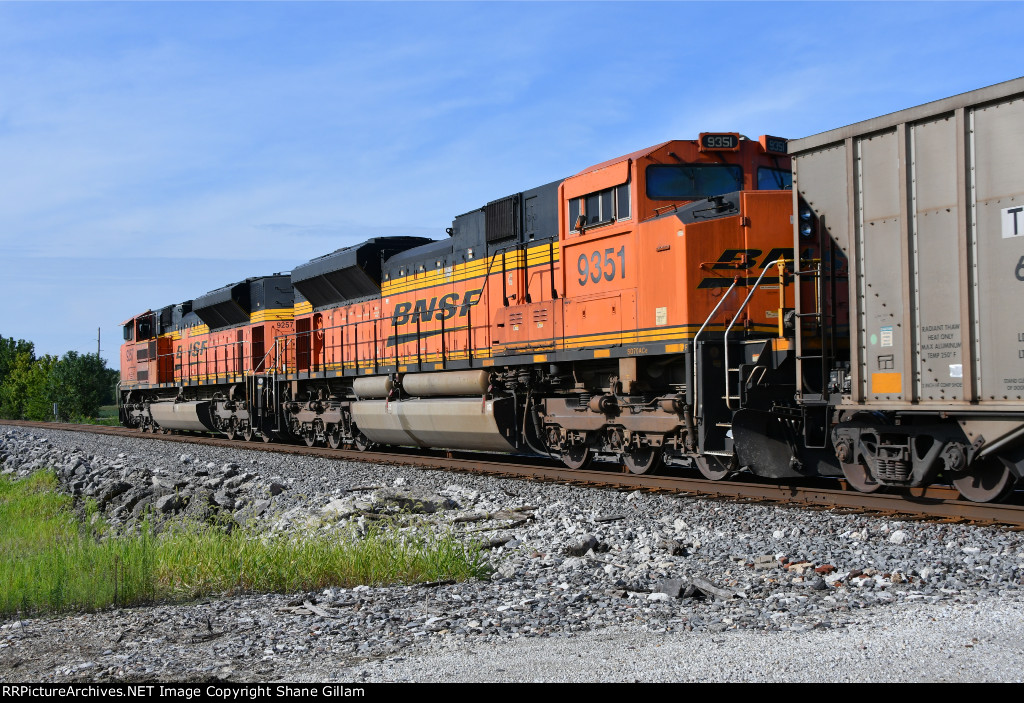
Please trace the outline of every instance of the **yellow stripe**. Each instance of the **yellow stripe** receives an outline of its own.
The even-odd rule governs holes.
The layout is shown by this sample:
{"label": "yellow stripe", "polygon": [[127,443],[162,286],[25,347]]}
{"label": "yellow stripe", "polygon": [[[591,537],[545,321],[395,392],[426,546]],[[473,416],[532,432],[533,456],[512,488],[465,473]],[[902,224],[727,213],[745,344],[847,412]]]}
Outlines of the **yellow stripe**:
{"label": "yellow stripe", "polygon": [[250,316],[250,322],[254,324],[272,321],[283,320],[293,320],[295,312],[294,308],[274,309],[268,309],[255,312]]}
{"label": "yellow stripe", "polygon": [[296,304],[293,307],[293,315],[296,316],[311,313],[312,311],[312,303],[308,301],[304,301]]}
{"label": "yellow stripe", "polygon": [[[526,267],[530,268],[549,264],[551,259],[548,246],[539,246],[528,250],[525,255],[522,251],[506,252],[502,255],[496,254],[488,258],[453,266],[451,275],[445,275],[445,269],[432,269],[418,275],[412,274],[382,282],[382,296],[397,295],[449,283],[459,283],[484,276],[489,272],[493,275],[501,272],[501,257],[504,256],[506,273],[512,273]],[[554,261],[559,261],[559,247],[555,242],[554,251]]]}

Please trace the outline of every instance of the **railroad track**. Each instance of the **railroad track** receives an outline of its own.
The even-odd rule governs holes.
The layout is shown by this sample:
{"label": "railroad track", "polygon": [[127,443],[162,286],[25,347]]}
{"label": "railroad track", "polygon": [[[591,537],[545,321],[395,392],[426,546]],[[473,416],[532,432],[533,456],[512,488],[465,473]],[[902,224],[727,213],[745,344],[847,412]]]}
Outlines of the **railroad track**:
{"label": "railroad track", "polygon": [[957,490],[935,486],[896,493],[865,494],[850,489],[841,481],[800,485],[738,480],[715,481],[678,475],[638,475],[619,470],[611,463],[604,468],[571,470],[552,460],[452,451],[395,451],[385,452],[342,450],[281,443],[246,442],[196,434],[149,434],[121,427],[0,420],[0,425],[71,431],[248,450],[422,467],[555,482],[582,486],[683,494],[741,502],[778,504],[810,509],[833,509],[895,519],[970,523],[1004,527],[1015,530],[1024,529],[1024,505],[1019,491],[1009,503],[981,504],[959,500]]}

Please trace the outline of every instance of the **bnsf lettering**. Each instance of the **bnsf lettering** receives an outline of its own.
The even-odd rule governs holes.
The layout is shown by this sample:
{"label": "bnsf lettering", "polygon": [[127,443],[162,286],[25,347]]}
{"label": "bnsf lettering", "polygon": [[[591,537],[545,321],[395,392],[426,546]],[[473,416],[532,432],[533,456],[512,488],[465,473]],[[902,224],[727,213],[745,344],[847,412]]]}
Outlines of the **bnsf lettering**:
{"label": "bnsf lettering", "polygon": [[[208,341],[203,341],[199,342],[194,342],[188,346],[188,353],[190,357],[197,358],[207,351]],[[182,345],[177,347],[176,358],[180,360],[183,355],[184,345]]]}
{"label": "bnsf lettering", "polygon": [[459,301],[461,296],[457,293],[450,293],[439,298],[424,299],[396,304],[394,312],[394,324],[401,325],[434,319],[441,320],[447,320],[453,318],[457,313],[460,318],[468,315],[470,307],[478,303],[482,293],[482,289],[467,292],[460,306]]}

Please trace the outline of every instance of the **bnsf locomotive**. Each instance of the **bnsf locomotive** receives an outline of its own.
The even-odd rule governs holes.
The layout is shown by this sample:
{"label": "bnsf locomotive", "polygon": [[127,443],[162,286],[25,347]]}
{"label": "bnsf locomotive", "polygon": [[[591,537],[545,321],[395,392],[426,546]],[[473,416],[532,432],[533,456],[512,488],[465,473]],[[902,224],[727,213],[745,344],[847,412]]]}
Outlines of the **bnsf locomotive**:
{"label": "bnsf locomotive", "polygon": [[151,431],[199,430],[252,440],[299,439],[336,448],[393,445],[530,453],[555,456],[576,469],[595,459],[619,462],[636,474],[667,467],[693,468],[712,480],[744,471],[780,480],[836,475],[861,492],[951,482],[969,499],[990,502],[1011,492],[1024,467],[1024,308],[1014,300],[1024,275],[1024,79],[1020,79],[794,142],[766,136],[754,141],[733,133],[702,133],[697,140],[671,141],[590,167],[569,178],[511,195],[456,217],[442,240],[403,237],[374,238],[300,265],[288,273],[252,278],[126,321],[121,356],[121,418],[125,425]]}

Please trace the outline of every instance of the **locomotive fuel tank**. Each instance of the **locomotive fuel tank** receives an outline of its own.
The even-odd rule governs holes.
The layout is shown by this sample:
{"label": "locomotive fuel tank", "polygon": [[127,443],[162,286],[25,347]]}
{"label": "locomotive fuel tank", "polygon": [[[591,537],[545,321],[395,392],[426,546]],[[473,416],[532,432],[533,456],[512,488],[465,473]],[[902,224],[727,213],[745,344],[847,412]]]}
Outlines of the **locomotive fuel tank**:
{"label": "locomotive fuel tank", "polygon": [[515,398],[499,398],[484,400],[477,398],[438,398],[397,401],[375,400],[361,400],[351,404],[351,413],[354,423],[369,440],[383,444],[424,447],[456,447],[465,449],[507,452],[515,451]]}
{"label": "locomotive fuel tank", "polygon": [[166,430],[207,431],[216,431],[211,414],[211,403],[207,401],[195,401],[193,402],[157,402],[150,404],[149,409],[150,415],[154,423],[159,427]]}

